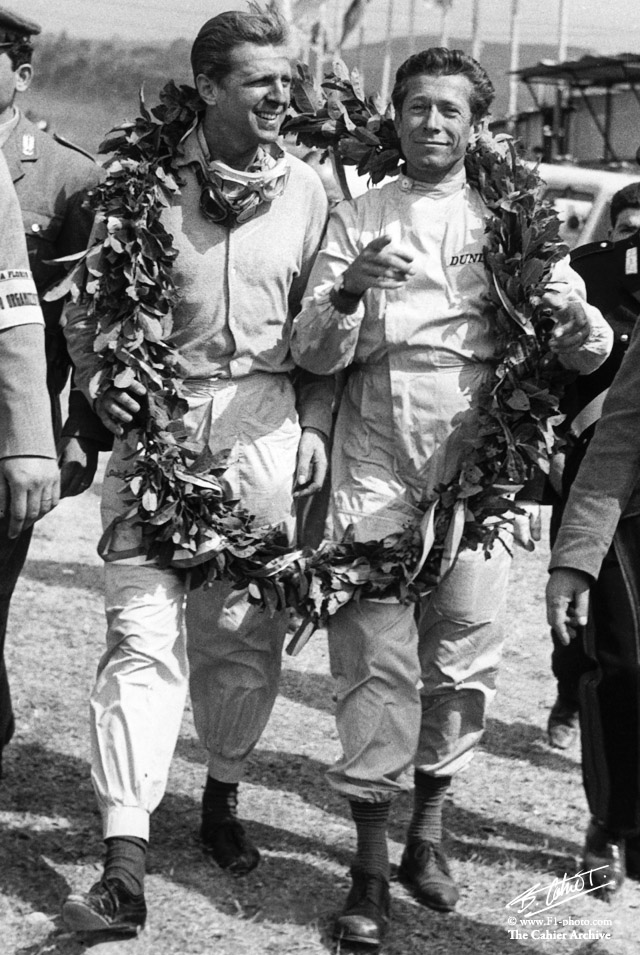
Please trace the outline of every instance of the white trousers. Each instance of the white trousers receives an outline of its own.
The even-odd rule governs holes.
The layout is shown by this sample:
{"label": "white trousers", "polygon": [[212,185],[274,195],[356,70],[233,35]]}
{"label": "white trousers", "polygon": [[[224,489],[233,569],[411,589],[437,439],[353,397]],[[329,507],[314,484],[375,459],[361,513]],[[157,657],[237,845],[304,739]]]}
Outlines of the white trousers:
{"label": "white trousers", "polygon": [[[160,569],[140,556],[106,564],[107,649],[101,660],[91,702],[92,778],[102,816],[105,837],[131,835],[149,839],[149,817],[163,796],[181,722],[191,664],[191,688],[196,729],[209,754],[209,773],[224,781],[239,781],[247,758],[258,741],[271,712],[277,691],[282,646],[287,624],[286,614],[267,615],[249,604],[245,591],[234,591],[221,582],[189,593],[184,575]],[[209,382],[190,387],[188,426],[214,453],[229,447],[229,465],[225,475],[231,491],[256,517],[257,523],[284,523],[293,531],[292,490],[299,436],[292,387],[284,376],[258,375],[232,382]],[[117,442],[104,480],[102,510],[105,527],[127,508],[122,497],[123,475],[131,465],[130,446]],[[136,530],[129,526],[116,536],[118,548],[129,553],[138,545]]]}

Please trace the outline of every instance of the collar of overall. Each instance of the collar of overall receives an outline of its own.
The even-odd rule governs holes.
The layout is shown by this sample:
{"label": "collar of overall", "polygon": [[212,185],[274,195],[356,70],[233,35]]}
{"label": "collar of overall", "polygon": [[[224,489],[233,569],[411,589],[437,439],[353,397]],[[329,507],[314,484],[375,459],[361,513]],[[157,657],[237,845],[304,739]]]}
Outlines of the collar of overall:
{"label": "collar of overall", "polygon": [[[477,438],[467,448],[457,473],[442,486],[420,525],[381,541],[355,542],[348,535],[339,543],[324,541],[316,551],[294,551],[276,528],[255,528],[251,517],[238,502],[228,500],[223,479],[226,463],[189,443],[184,432],[181,357],[171,342],[172,312],[181,297],[172,274],[177,249],[162,223],[165,206],[180,190],[181,143],[200,118],[202,106],[194,90],[169,84],[161,93],[161,105],[149,110],[141,103],[141,117],[116,129],[100,150],[115,154],[104,181],[93,191],[93,206],[104,231],[54,293],[80,299],[97,331],[93,349],[100,357],[100,388],[127,387],[135,379],[147,386],[149,413],[143,427],[130,434],[132,449],[138,451],[124,491],[129,510],[119,520],[140,527],[142,542],[139,552],[163,567],[197,569],[201,580],[224,578],[249,589],[250,600],[265,608],[293,607],[315,625],[355,596],[415,600],[437,581],[461,547],[492,549],[503,527],[512,521],[513,504],[502,493],[527,478],[534,463],[549,459],[565,374],[547,347],[552,324],[544,322],[534,302],[554,263],[568,252],[559,239],[557,218],[549,206],[537,201],[538,174],[518,158],[511,140],[484,136],[466,156],[467,179],[487,205],[485,262],[489,276],[487,309],[496,338],[495,374],[489,388],[479,397]],[[241,173],[226,166],[215,186],[236,215],[258,210],[284,188],[286,174],[280,153],[259,158],[260,168]],[[394,136],[392,120],[374,115],[379,133],[367,129],[369,160],[355,160],[363,148],[361,125],[339,127],[329,145],[340,156],[351,153],[361,175],[372,173]],[[329,105],[306,117],[304,146],[325,144]],[[103,540],[105,560],[128,556],[110,551],[111,527]],[[347,92],[362,114],[367,106],[350,86]]]}
{"label": "collar of overall", "polygon": [[288,180],[290,169],[285,152],[277,145],[272,146],[270,151],[260,145],[254,160],[246,170],[235,169],[218,160],[212,160],[202,125],[197,126],[197,137],[202,157],[193,164],[201,190],[200,209],[204,216],[211,221],[228,226],[245,222],[254,217],[262,205],[269,204],[283,193]]}

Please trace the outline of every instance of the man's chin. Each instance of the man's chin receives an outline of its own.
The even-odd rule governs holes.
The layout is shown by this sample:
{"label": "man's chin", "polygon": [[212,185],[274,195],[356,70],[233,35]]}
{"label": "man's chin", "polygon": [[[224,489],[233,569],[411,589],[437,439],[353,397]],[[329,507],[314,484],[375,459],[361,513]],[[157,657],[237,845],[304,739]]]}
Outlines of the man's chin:
{"label": "man's chin", "polygon": [[442,156],[440,157],[433,156],[424,159],[413,166],[412,178],[419,180],[429,181],[438,180],[443,178],[450,173],[456,172],[463,166],[463,161],[457,160],[453,161],[449,158]]}
{"label": "man's chin", "polygon": [[262,130],[258,131],[257,135],[258,143],[262,145],[267,145],[272,143],[277,142],[280,135],[280,129],[273,131],[268,131]]}

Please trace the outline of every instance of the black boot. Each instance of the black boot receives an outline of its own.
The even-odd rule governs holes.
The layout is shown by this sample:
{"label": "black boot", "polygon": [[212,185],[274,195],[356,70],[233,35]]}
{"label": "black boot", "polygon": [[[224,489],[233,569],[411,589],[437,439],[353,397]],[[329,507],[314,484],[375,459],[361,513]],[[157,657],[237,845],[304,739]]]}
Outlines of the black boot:
{"label": "black boot", "polygon": [[257,848],[248,837],[243,826],[237,818],[237,783],[228,784],[217,781],[209,775],[203,798],[200,837],[207,852],[211,854],[218,865],[232,874],[238,876],[246,875],[256,867],[260,860],[260,854]]}
{"label": "black boot", "polygon": [[583,868],[590,872],[589,880],[592,887],[599,886],[603,895],[610,897],[619,891],[624,881],[626,873],[625,839],[608,830],[592,817],[587,830],[583,854]]}
{"label": "black boot", "polygon": [[390,898],[388,881],[379,873],[371,874],[354,865],[351,869],[352,885],[343,910],[336,920],[333,932],[334,939],[341,941],[374,946],[379,946],[386,932],[390,916]]}

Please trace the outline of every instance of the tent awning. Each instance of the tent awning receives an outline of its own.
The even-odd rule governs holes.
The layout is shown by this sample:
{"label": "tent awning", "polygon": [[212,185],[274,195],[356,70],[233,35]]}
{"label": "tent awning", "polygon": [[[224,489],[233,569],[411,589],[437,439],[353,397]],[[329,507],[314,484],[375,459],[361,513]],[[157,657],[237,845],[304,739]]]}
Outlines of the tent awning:
{"label": "tent awning", "polygon": [[568,84],[572,86],[610,88],[617,85],[640,83],[640,55],[628,53],[614,56],[596,56],[588,55],[576,60],[570,60],[559,63],[551,63],[541,62],[533,66],[514,71],[525,83],[538,83],[555,85]]}

